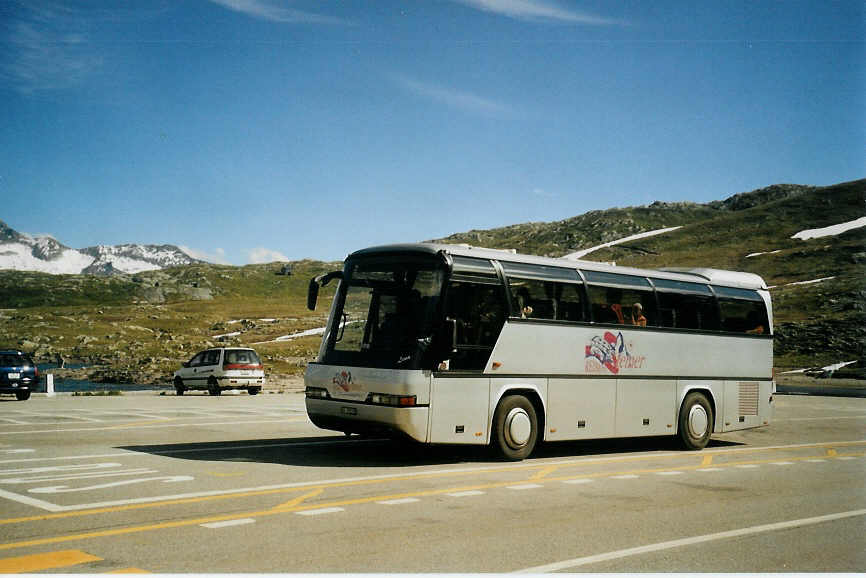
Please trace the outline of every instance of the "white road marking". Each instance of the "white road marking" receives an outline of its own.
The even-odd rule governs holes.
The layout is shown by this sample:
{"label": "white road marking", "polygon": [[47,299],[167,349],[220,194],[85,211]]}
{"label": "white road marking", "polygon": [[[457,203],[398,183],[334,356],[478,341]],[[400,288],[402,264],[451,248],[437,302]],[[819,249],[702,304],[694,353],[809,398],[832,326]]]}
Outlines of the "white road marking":
{"label": "white road marking", "polygon": [[174,483],[194,480],[194,476],[181,475],[176,476],[162,476],[129,480],[124,480],[84,487],[74,488],[65,485],[57,486],[33,488],[27,490],[30,493],[61,493],[85,491],[135,484],[154,481],[161,481],[164,483]]}
{"label": "white road marking", "polygon": [[377,501],[376,504],[387,505],[397,505],[417,502],[421,499],[408,497],[406,498],[394,499],[381,501]]}
{"label": "white road marking", "polygon": [[0,432],[1,435],[38,434],[49,433],[53,434],[71,432],[94,431],[107,431],[119,429],[144,429],[167,428],[190,427],[232,425],[249,424],[274,423],[289,423],[295,421],[302,421],[291,418],[284,418],[275,420],[262,420],[219,422],[173,423],[142,425],[127,425],[119,424],[100,427],[84,428],[49,429],[43,430],[11,431]]}
{"label": "white road marking", "polygon": [[16,454],[27,453],[31,453],[35,452],[35,449],[2,449],[4,450],[0,450],[0,453]]}
{"label": "white road marking", "polygon": [[681,475],[684,473],[681,471],[665,471],[661,472],[655,472],[656,475],[663,476],[672,476]]}
{"label": "white road marking", "polygon": [[696,536],[619,550],[552,563],[519,570],[515,573],[550,573],[601,562],[615,560],[627,557],[714,541],[818,524],[837,520],[866,515],[866,508],[839,513],[761,525],[704,535]]}
{"label": "white road marking", "polygon": [[21,495],[15,493],[0,489],[0,498],[4,498],[27,505],[36,507],[51,512],[60,512],[64,510],[64,507],[52,503],[27,496]]}
{"label": "white road marking", "polygon": [[533,484],[522,484],[510,486],[507,486],[507,489],[512,490],[524,490],[542,488],[543,486],[539,484]]}
{"label": "white road marking", "polygon": [[200,524],[200,526],[213,529],[226,527],[240,525],[255,523],[256,520],[251,518],[245,518],[241,519],[231,520],[216,522]]}
{"label": "white road marking", "polygon": [[734,466],[737,468],[744,469],[754,469],[759,467],[759,465],[755,464],[740,464],[742,465],[738,465]]}
{"label": "white road marking", "polygon": [[809,459],[805,460],[806,462],[813,463],[820,463],[825,462],[828,460],[817,458],[813,458],[815,459]]}
{"label": "white road marking", "polygon": [[297,514],[307,516],[313,516],[334,513],[345,511],[344,508],[338,507],[328,507],[330,508],[325,508],[310,510],[295,512]]}
{"label": "white road marking", "polygon": [[782,461],[778,462],[772,462],[772,465],[780,466],[784,466],[793,465],[793,462],[787,461]]}
{"label": "white road marking", "polygon": [[836,458],[839,460],[853,460],[858,459],[857,457],[853,456],[840,456]]}
{"label": "white road marking", "polygon": [[20,468],[5,470],[0,470],[0,476],[12,475],[16,474],[21,475],[43,474],[51,472],[65,472],[83,470],[96,470],[114,468],[123,466],[116,462],[101,462],[103,463],[83,464],[77,464]]}
{"label": "white road marking", "polygon": [[84,473],[56,476],[35,476],[15,478],[6,478],[0,479],[0,483],[5,484],[21,484],[37,482],[58,481],[64,481],[76,479],[85,479],[103,477],[114,477],[126,475],[136,475],[154,473],[159,471],[143,468],[135,468],[133,469],[112,471],[108,472],[100,472]]}
{"label": "white road marking", "polygon": [[622,479],[620,480],[636,479],[640,477],[639,475],[633,474],[625,474],[621,475],[611,476],[611,479]]}
{"label": "white road marking", "polygon": [[577,479],[565,480],[562,482],[565,484],[582,484],[591,483],[593,480],[586,478],[581,478]]}
{"label": "white road marking", "polygon": [[722,468],[714,467],[711,467],[707,468],[700,468],[695,471],[702,472],[716,472],[721,471],[724,469]]}
{"label": "white road marking", "polygon": [[451,493],[446,494],[452,497],[465,497],[483,495],[486,493],[479,490],[468,490],[466,491],[457,492]]}

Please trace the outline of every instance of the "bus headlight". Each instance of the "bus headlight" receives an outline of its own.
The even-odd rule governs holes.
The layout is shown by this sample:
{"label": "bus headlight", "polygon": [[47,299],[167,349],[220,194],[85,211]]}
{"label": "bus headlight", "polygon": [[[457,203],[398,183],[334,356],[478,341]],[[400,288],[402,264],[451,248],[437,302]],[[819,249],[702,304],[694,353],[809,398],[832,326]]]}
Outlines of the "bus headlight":
{"label": "bus headlight", "polygon": [[384,405],[398,407],[412,407],[417,405],[417,397],[414,395],[397,395],[378,393],[369,393],[366,402],[377,405]]}
{"label": "bus headlight", "polygon": [[305,395],[307,398],[318,399],[327,399],[330,397],[327,390],[324,388],[310,387],[305,388]]}

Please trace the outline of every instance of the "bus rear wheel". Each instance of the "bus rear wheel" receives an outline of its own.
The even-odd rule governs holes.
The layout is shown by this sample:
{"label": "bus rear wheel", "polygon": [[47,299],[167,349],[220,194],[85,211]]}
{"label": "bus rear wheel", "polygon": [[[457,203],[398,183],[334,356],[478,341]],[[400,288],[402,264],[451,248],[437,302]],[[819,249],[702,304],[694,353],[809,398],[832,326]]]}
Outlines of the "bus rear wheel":
{"label": "bus rear wheel", "polygon": [[511,395],[502,399],[494,414],[494,442],[501,455],[508,461],[518,461],[524,459],[530,455],[534,449],[538,438],[538,421],[535,409],[531,402],[525,397],[521,395]]}
{"label": "bus rear wheel", "polygon": [[174,385],[176,392],[177,396],[181,396],[183,395],[185,391],[185,387],[181,378],[177,377],[174,381]]}
{"label": "bus rear wheel", "polygon": [[712,408],[704,394],[697,392],[693,392],[686,395],[680,410],[678,428],[678,436],[684,448],[688,450],[701,450],[708,444],[713,428],[714,418]]}

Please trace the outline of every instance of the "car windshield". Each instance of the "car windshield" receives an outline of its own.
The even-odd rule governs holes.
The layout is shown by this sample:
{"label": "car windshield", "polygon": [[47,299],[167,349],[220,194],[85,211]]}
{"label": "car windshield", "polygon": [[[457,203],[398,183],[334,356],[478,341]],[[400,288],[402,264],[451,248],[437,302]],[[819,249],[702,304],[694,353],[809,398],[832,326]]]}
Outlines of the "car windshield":
{"label": "car windshield", "polygon": [[432,341],[445,270],[432,264],[363,262],[352,266],[342,284],[340,297],[334,315],[324,360],[325,363],[373,367],[410,369],[419,367]]}

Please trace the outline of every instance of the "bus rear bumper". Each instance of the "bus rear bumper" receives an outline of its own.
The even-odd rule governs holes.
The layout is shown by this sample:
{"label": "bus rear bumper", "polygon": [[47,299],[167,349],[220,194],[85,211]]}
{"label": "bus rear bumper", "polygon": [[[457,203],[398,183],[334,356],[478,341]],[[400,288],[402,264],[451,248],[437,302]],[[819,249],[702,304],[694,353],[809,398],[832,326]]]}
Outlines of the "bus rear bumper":
{"label": "bus rear bumper", "polygon": [[320,428],[348,433],[399,433],[419,442],[427,442],[428,407],[416,407],[400,408],[339,401],[306,398],[307,414],[313,424]]}

